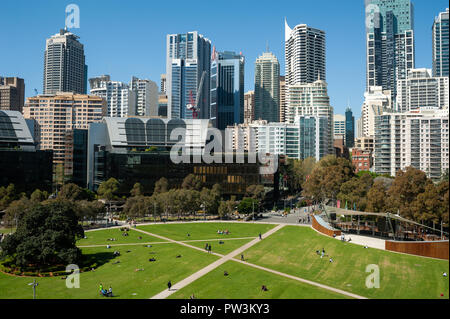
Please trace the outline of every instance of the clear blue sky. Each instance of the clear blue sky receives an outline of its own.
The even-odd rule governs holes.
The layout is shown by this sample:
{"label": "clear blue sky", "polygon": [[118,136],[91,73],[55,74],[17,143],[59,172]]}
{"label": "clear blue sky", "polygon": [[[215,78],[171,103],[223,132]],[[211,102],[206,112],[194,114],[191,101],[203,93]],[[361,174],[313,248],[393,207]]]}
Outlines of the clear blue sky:
{"label": "clear blue sky", "polygon": [[[73,29],[85,47],[86,60],[89,70],[89,77],[110,73],[112,80],[129,82],[132,75],[147,78],[159,83],[160,74],[165,72],[166,33],[180,33],[196,30],[211,40],[218,50],[241,51],[246,58],[245,73],[245,89],[249,90],[254,88],[254,63],[258,55],[265,51],[267,40],[270,49],[279,59],[282,72],[284,75],[284,16],[291,27],[303,23],[325,31],[327,44],[327,79],[331,103],[336,113],[343,113],[349,99],[356,117],[359,117],[365,86],[365,29],[364,0],[291,0],[270,1],[264,0],[192,1],[130,0],[126,1],[110,0],[48,0],[32,1],[2,1],[0,12],[0,36],[2,40],[0,50],[0,75],[25,78],[26,96],[34,96],[34,87],[42,94],[43,60],[46,39],[64,27],[66,5],[73,3],[79,5],[81,17],[80,29]],[[431,28],[434,17],[448,6],[448,0],[412,0],[415,7],[416,66],[431,68]]]}

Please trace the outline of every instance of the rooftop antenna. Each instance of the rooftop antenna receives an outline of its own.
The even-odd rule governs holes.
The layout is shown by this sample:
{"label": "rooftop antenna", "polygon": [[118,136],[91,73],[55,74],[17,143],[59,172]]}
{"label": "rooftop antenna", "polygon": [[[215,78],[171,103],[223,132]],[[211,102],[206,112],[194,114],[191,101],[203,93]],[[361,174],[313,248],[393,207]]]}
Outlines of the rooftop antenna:
{"label": "rooftop antenna", "polygon": [[266,40],[266,52],[269,52],[269,47],[268,40]]}

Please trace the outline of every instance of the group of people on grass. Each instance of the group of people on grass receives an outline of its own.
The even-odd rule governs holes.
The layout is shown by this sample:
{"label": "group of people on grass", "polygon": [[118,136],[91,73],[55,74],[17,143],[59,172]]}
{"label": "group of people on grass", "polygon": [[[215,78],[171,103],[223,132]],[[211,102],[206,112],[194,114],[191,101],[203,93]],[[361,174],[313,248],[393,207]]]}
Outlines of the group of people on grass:
{"label": "group of people on grass", "polygon": [[223,234],[227,235],[231,233],[227,230],[223,231],[222,230],[218,230],[217,233],[218,234]]}
{"label": "group of people on grass", "polygon": [[[325,255],[326,257],[325,253],[325,249],[323,247],[321,251],[320,250],[316,250],[316,254],[319,255],[320,255],[321,260]],[[332,257],[330,257],[329,260],[330,263],[334,262],[333,261]]]}
{"label": "group of people on grass", "polygon": [[113,297],[112,287],[110,286],[108,290],[104,289],[102,284],[100,283],[99,287],[100,293],[100,295],[108,297]]}

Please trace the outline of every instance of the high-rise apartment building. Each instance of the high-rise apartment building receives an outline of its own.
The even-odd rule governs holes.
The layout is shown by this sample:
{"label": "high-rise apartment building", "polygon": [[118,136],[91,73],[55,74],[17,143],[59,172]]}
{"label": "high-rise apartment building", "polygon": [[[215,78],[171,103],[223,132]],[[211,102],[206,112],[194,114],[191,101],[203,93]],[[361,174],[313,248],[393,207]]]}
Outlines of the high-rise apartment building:
{"label": "high-rise apartment building", "polygon": [[350,107],[347,107],[345,114],[345,145],[347,148],[351,148],[354,146],[355,136],[355,122],[354,118],[353,113]]}
{"label": "high-rise apartment building", "polygon": [[60,30],[59,34],[55,34],[46,40],[46,48],[44,56],[44,61],[43,90],[44,94],[54,94],[57,92],[70,92],[78,94],[85,94],[87,89],[87,67],[85,63],[84,46],[78,41],[79,37],[72,33],[66,30]]}
{"label": "high-rise apartment building", "polygon": [[254,91],[249,91],[244,94],[244,123],[251,123],[254,119],[254,112],[255,98]]}
{"label": "high-rise apartment building", "polygon": [[397,80],[404,79],[407,77],[407,71],[414,67],[415,62],[413,6],[410,0],[366,0],[366,59],[366,89],[372,86],[382,86],[383,90],[390,90],[392,95],[393,101],[395,101]]}
{"label": "high-rise apartment building", "polygon": [[325,31],[309,27],[305,24],[296,25],[292,30],[288,25],[285,19],[285,80],[287,86],[302,83],[311,83],[320,79],[326,81]]}
{"label": "high-rise apartment building", "polygon": [[334,114],[333,118],[334,126],[334,139],[345,139],[345,116],[341,114]]}
{"label": "high-rise apartment building", "polygon": [[20,78],[16,77],[0,77],[0,110],[7,110],[23,112],[22,111],[24,105],[25,97],[25,87],[24,80]]}
{"label": "high-rise apartment building", "polygon": [[269,122],[279,122],[279,106],[280,98],[279,93],[280,87],[279,83],[280,75],[280,66],[277,58],[271,52],[266,52],[257,58],[255,65],[255,105],[254,112],[255,120],[265,120]]}
{"label": "high-rise apartment building", "polygon": [[135,92],[136,96],[135,104],[134,104],[132,109],[127,113],[131,116],[158,116],[158,88],[156,83],[150,80],[146,79],[140,79],[136,77],[132,77],[130,85],[130,89]]}
{"label": "high-rise apartment building", "polygon": [[160,79],[160,92],[162,93],[166,93],[167,91],[167,87],[166,74],[161,74]]}
{"label": "high-rise apartment building", "polygon": [[211,89],[210,96],[211,100],[210,109],[210,117],[212,121],[212,125],[223,131],[227,126],[244,122],[244,65],[245,61],[243,56],[234,52],[216,52],[214,48],[211,64]]}
{"label": "high-rise apartment building", "polygon": [[369,87],[369,89],[364,94],[364,102],[362,106],[361,121],[360,133],[363,134],[357,137],[373,137],[375,132],[375,116],[380,115],[385,111],[392,111],[391,92],[389,91],[383,91],[383,88],[380,86]]}
{"label": "high-rise apartment building", "polygon": [[289,91],[287,99],[288,110],[286,120],[289,123],[293,123],[297,116],[313,116],[326,117],[327,119],[328,129],[326,130],[327,138],[329,145],[328,150],[330,155],[334,153],[333,140],[334,133],[333,132],[333,108],[330,104],[330,100],[327,91],[327,83],[322,80],[318,80],[312,83],[300,84],[296,84],[289,86]]}
{"label": "high-rise apartment building", "polygon": [[417,109],[421,107],[436,108],[448,108],[449,104],[449,79],[447,76],[435,77],[431,77],[431,69],[410,69],[407,78],[402,80],[399,80],[397,86],[397,97],[396,110],[399,112],[403,112]]}
{"label": "high-rise apartment building", "polygon": [[[168,109],[167,114],[168,118],[193,118],[193,111],[187,109],[187,104],[195,104],[198,110],[198,118],[205,119],[210,119],[210,79],[211,57],[211,41],[196,31],[183,34],[173,34],[167,35],[166,60],[166,78],[168,102]],[[197,93],[201,83],[202,85],[199,99],[197,99]]]}
{"label": "high-rise apartment building", "polygon": [[286,114],[287,110],[286,105],[286,85],[285,76],[280,76],[280,100],[279,104],[280,110],[280,122],[285,122],[286,120]]}
{"label": "high-rise apartment building", "polygon": [[375,126],[374,151],[374,168],[376,173],[381,174],[388,174],[394,177],[398,170],[411,166],[424,172],[431,178],[435,180],[439,180],[444,172],[448,170],[449,166],[449,140],[448,109],[443,110],[429,109],[424,108],[417,110],[408,112],[396,113],[386,113],[376,117]]}
{"label": "high-rise apartment building", "polygon": [[449,30],[450,26],[449,21],[449,8],[447,8],[445,12],[442,12],[435,18],[432,29],[432,49],[433,77],[439,77],[444,76],[449,77]]}
{"label": "high-rise apartment building", "polygon": [[103,75],[99,77],[89,79],[91,89],[89,94],[103,98],[106,102],[107,108],[106,116],[111,117],[126,117],[136,109],[136,91],[131,90],[128,84],[118,81],[111,81],[109,75]]}
{"label": "high-rise apartment building", "polygon": [[90,95],[83,95],[64,92],[51,95],[40,95],[28,98],[23,111],[25,119],[34,119],[36,123],[35,130],[35,138],[41,150],[53,150],[53,160],[54,164],[64,164],[66,155],[66,146],[67,132],[74,129],[88,129],[89,123],[100,122],[106,114],[107,106],[106,101],[101,97]]}

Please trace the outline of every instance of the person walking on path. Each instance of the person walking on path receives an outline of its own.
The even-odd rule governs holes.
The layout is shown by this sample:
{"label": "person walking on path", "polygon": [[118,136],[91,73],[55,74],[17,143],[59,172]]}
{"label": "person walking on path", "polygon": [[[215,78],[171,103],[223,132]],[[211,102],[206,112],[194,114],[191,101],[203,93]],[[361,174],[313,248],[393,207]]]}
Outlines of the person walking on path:
{"label": "person walking on path", "polygon": [[244,261],[244,256],[245,255],[241,254],[241,260]]}
{"label": "person walking on path", "polygon": [[259,235],[259,239],[262,240],[262,236],[260,232]]}
{"label": "person walking on path", "polygon": [[170,290],[172,285],[170,279],[168,283],[167,284],[169,292]]}

